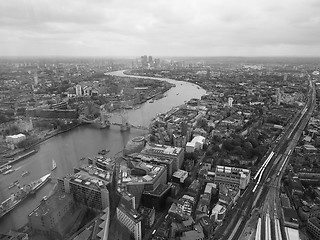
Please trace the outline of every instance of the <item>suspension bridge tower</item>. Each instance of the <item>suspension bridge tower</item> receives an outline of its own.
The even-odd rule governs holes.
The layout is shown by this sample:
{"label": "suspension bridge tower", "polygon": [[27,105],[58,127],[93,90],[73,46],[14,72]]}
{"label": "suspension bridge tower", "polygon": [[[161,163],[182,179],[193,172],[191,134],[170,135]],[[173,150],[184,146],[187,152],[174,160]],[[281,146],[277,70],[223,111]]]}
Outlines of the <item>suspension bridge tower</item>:
{"label": "suspension bridge tower", "polygon": [[100,119],[99,118],[102,128],[110,127],[109,116],[107,110],[105,109],[105,105],[101,105],[99,109]]}
{"label": "suspension bridge tower", "polygon": [[130,125],[128,121],[127,111],[126,113],[125,109],[123,109],[120,114],[121,118],[122,118],[122,122],[120,127],[120,131],[122,132],[126,131],[130,131],[131,126]]}

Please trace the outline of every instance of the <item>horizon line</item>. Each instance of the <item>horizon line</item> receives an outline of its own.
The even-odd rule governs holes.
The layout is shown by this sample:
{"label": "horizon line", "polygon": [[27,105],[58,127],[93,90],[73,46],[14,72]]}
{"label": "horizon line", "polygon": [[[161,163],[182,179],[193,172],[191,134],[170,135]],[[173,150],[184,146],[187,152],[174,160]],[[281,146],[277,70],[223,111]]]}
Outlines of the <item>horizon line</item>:
{"label": "horizon line", "polygon": [[60,58],[113,58],[140,58],[140,57],[145,55],[154,57],[159,58],[320,58],[320,55],[316,55],[312,56],[308,55],[265,55],[253,56],[249,56],[225,55],[227,56],[221,55],[214,56],[198,55],[194,56],[182,55],[160,55],[144,54],[142,55],[132,56],[128,55],[116,56],[111,55],[109,56],[103,56],[83,55],[79,56],[75,55],[0,55],[0,58],[54,58],[52,57]]}

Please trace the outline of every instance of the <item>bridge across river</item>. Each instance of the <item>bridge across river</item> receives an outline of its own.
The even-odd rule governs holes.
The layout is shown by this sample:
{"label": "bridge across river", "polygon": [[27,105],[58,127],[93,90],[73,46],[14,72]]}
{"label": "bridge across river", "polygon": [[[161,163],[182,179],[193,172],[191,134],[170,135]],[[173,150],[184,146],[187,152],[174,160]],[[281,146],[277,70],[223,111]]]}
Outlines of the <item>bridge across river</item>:
{"label": "bridge across river", "polygon": [[[99,117],[95,119],[91,120],[86,117],[82,115],[79,118],[80,121],[84,123],[93,124],[98,124],[102,125],[105,124],[101,122],[100,117]],[[149,130],[149,128],[144,126],[139,125],[135,125],[128,122],[129,123],[127,123],[130,128],[140,129],[141,130]],[[123,123],[113,122],[107,121],[106,124],[106,126],[112,126],[110,125],[117,126],[123,126]]]}
{"label": "bridge across river", "polygon": [[[136,125],[138,126],[128,123],[128,125],[132,128],[143,130],[150,130],[148,129],[150,128],[146,127],[140,125]],[[124,124],[120,123],[114,122],[109,122],[110,125],[118,126],[122,126]]]}

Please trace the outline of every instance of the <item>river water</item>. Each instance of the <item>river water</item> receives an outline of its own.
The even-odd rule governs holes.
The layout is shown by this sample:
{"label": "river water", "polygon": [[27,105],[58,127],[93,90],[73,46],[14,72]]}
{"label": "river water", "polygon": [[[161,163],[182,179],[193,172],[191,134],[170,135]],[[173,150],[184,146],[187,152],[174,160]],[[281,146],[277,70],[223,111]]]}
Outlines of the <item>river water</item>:
{"label": "river water", "polygon": [[[107,156],[113,156],[120,152],[131,138],[148,133],[143,130],[133,129],[129,132],[120,132],[119,126],[112,126],[108,129],[98,129],[87,126],[81,126],[72,130],[56,136],[42,143],[38,152],[16,164],[12,167],[17,171],[7,175],[0,175],[0,202],[4,201],[12,193],[16,191],[16,187],[8,189],[9,184],[16,180],[20,180],[20,185],[27,184],[43,176],[51,171],[52,162],[53,158],[57,164],[57,168],[52,174],[57,177],[62,177],[73,172],[73,167],[78,167],[81,163],[80,158],[95,156],[102,149],[108,148],[110,151]],[[171,79],[143,77],[144,78],[163,80],[167,81],[176,85],[167,92],[166,97],[155,101],[152,103],[147,102],[141,105],[141,108],[137,109],[127,110],[128,122],[134,125],[149,126],[151,120],[156,114],[167,112],[172,108],[182,104],[192,98],[200,98],[205,92],[205,90],[192,83],[176,81]],[[54,184],[48,183],[33,196],[27,199],[21,203],[12,211],[0,220],[0,233],[4,233],[11,229],[16,229],[20,228],[27,223],[27,215],[39,205],[41,199],[45,196],[49,194]],[[111,117],[111,122],[121,122],[121,118],[118,114]],[[109,72],[109,75],[124,76],[123,71]],[[28,170],[30,174],[22,178],[21,173]]]}

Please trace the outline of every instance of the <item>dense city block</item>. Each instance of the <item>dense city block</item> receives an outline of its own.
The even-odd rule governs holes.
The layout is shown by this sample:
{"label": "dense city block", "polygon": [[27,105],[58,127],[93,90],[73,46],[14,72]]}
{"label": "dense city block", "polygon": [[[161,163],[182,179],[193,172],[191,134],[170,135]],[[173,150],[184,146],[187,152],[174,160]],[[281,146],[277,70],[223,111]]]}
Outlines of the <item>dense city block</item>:
{"label": "dense city block", "polygon": [[[26,198],[33,194],[49,180],[55,187],[28,214],[26,224],[1,234],[9,239],[151,239],[155,240],[176,239],[188,240],[215,239],[266,239],[262,235],[269,234],[270,239],[298,239],[318,239],[320,235],[320,176],[319,149],[320,145],[319,78],[319,61],[311,58],[178,58],[164,59],[145,55],[135,59],[76,58],[18,58],[1,58],[0,63],[0,126],[2,137],[0,143],[0,171],[3,178],[12,176],[17,169],[15,165],[22,161],[28,162],[41,148],[46,140],[82,127],[99,129],[99,134],[106,134],[117,129],[122,136],[136,130],[144,132],[125,141],[125,146],[119,154],[111,155],[108,147],[91,156],[83,156],[73,171],[63,175],[53,174],[63,165],[52,158],[51,173],[23,187],[18,180],[9,185],[10,197],[0,199],[0,218],[2,218]],[[158,111],[147,124],[135,124],[130,117],[133,113],[143,114],[144,106],[152,106],[183,94],[175,91],[183,87],[188,83],[190,98],[163,113]],[[203,89],[205,93],[200,97],[193,96],[192,91]],[[21,180],[30,173],[26,171],[21,174]]]}

